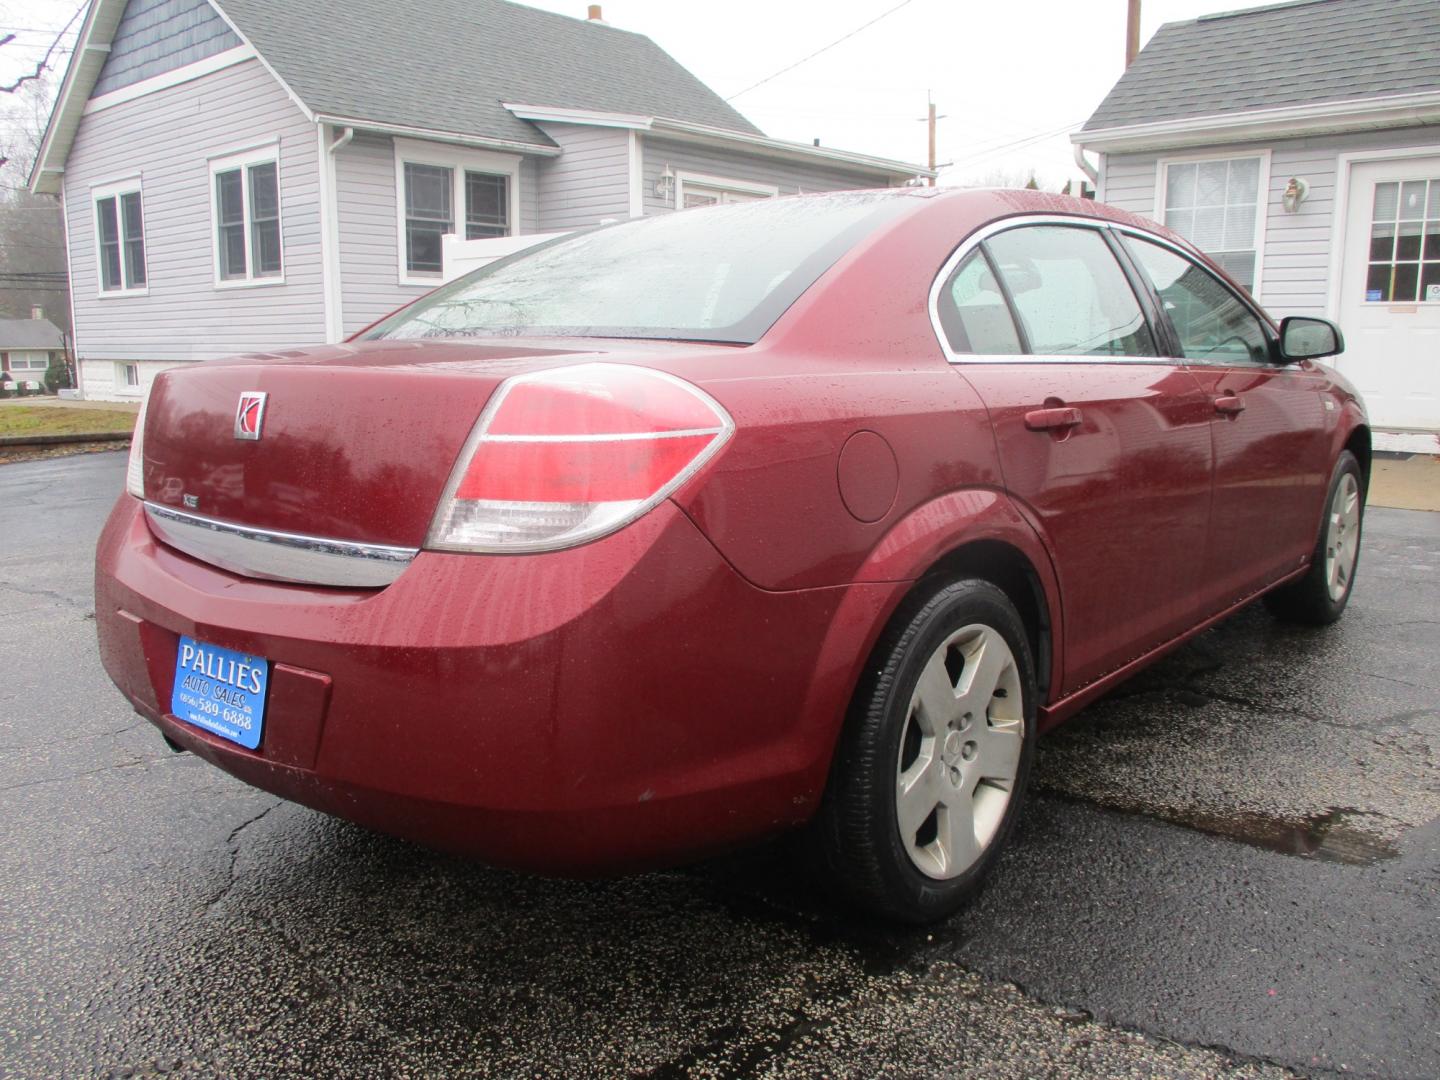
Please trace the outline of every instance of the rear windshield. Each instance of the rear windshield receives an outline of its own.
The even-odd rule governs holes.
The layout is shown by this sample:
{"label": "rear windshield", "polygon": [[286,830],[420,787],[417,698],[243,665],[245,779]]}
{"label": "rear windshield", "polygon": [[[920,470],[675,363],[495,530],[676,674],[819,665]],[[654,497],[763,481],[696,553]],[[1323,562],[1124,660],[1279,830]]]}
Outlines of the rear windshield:
{"label": "rear windshield", "polygon": [[366,339],[538,335],[673,339],[755,343],[801,294],[863,236],[902,211],[909,200],[879,191],[758,200],[686,211],[584,231],[526,250],[471,272],[397,313],[365,335]]}

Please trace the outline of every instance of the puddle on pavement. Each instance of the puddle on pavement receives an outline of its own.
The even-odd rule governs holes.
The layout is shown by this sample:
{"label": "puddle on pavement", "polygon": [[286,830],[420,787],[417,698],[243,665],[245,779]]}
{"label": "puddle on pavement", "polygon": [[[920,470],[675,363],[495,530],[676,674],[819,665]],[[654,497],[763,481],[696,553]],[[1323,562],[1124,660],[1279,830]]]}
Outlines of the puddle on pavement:
{"label": "puddle on pavement", "polygon": [[[1298,822],[1256,814],[1213,815],[1186,811],[1145,811],[1165,821],[1281,853],[1352,865],[1368,865],[1398,856],[1399,850],[1393,842],[1376,835],[1376,828],[1392,820],[1371,812],[1347,808],[1337,808]],[[1373,819],[1376,825],[1366,828],[1366,819]]]}

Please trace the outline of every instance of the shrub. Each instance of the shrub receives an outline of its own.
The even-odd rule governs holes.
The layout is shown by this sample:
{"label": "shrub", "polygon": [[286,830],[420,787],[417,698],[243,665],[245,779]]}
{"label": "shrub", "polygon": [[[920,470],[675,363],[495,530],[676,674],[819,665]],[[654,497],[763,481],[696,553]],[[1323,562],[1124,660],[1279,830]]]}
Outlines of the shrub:
{"label": "shrub", "polygon": [[48,392],[53,393],[62,388],[70,388],[72,384],[69,368],[63,359],[56,359],[51,361],[47,369],[43,380]]}

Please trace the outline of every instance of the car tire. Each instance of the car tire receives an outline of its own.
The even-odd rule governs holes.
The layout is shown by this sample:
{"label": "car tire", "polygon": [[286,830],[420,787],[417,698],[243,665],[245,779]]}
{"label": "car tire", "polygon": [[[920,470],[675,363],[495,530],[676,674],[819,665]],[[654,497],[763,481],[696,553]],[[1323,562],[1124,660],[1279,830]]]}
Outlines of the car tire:
{"label": "car tire", "polygon": [[923,592],[902,608],[877,646],[855,696],[837,750],[817,825],[822,862],[831,881],[863,908],[888,918],[918,925],[938,920],[958,910],[974,893],[1012,832],[1026,788],[1035,742],[1037,691],[1028,639],[1021,618],[1005,592],[984,580],[966,579]]}
{"label": "car tire", "polygon": [[1345,449],[1338,458],[1326,496],[1324,516],[1309,568],[1303,576],[1265,595],[1265,604],[1275,616],[1286,621],[1312,625],[1327,625],[1339,619],[1349,601],[1357,568],[1362,533],[1365,487],[1359,464],[1353,453]]}

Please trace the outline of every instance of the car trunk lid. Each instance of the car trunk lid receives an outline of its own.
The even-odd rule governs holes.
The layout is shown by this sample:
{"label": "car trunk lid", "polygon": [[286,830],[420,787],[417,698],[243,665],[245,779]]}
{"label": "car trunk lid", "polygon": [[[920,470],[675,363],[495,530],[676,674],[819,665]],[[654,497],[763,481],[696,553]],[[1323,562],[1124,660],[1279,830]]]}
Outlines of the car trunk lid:
{"label": "car trunk lid", "polygon": [[[143,447],[144,492],[147,502],[199,517],[251,529],[372,544],[420,547],[453,465],[491,393],[508,376],[573,358],[575,350],[507,344],[376,342],[316,350],[257,355],[170,371],[157,377],[147,407]],[[243,395],[265,394],[254,438],[237,435],[237,412]]]}

